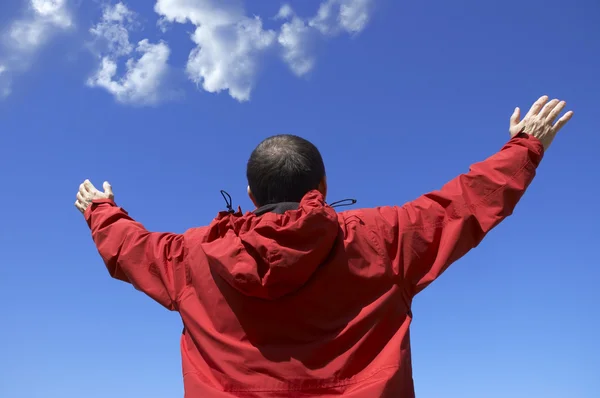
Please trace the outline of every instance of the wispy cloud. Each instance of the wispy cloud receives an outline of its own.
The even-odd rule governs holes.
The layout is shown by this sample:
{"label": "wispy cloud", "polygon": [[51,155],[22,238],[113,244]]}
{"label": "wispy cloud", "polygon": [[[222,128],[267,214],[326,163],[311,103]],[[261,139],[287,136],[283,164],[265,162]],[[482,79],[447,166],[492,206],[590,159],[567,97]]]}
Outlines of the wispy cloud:
{"label": "wispy cloud", "polygon": [[7,72],[8,72],[8,68],[4,65],[0,63],[0,99],[6,98],[6,97],[10,95],[11,91],[11,82],[10,77]]}
{"label": "wispy cloud", "polygon": [[155,10],[162,18],[158,25],[164,29],[167,23],[192,23],[196,28],[191,37],[196,46],[189,56],[186,68],[189,78],[208,92],[215,93],[225,90],[234,98],[240,101],[249,100],[256,81],[262,59],[269,50],[277,47],[281,49],[283,59],[289,66],[294,74],[302,76],[310,72],[316,64],[316,57],[314,49],[317,39],[324,36],[331,37],[343,33],[356,34],[363,30],[368,23],[372,0],[325,0],[320,6],[313,17],[306,19],[299,18],[290,5],[285,5],[280,9],[276,19],[284,21],[278,31],[264,29],[261,17],[247,17],[241,0],[194,0],[157,0]]}
{"label": "wispy cloud", "polygon": [[308,25],[304,20],[297,16],[292,8],[288,5],[283,5],[275,18],[279,20],[287,20],[282,25],[278,37],[278,42],[282,48],[282,56],[284,60],[289,66],[293,73],[298,76],[302,76],[310,72],[314,67],[316,63],[316,56],[314,51],[315,43],[318,38],[319,32]]}
{"label": "wispy cloud", "polygon": [[12,82],[14,75],[25,72],[31,65],[33,58],[40,48],[50,40],[56,32],[72,29],[74,22],[67,6],[67,0],[29,0],[27,10],[23,16],[13,21],[2,34],[2,44],[0,52],[0,97],[7,97],[12,91]]}
{"label": "wispy cloud", "polygon": [[[168,91],[164,87],[164,80],[168,71],[168,61],[170,54],[170,47],[164,42],[152,43],[147,39],[143,39],[135,45],[130,42],[128,30],[136,28],[136,14],[123,3],[118,3],[112,6],[104,7],[102,16],[100,21],[89,30],[95,41],[93,48],[98,51],[99,65],[98,69],[87,81],[87,85],[91,87],[100,87],[112,94],[118,102],[134,105],[154,105],[168,98]],[[126,58],[124,62],[124,73],[119,73],[119,60]]]}
{"label": "wispy cloud", "polygon": [[328,35],[337,35],[341,33],[346,33],[355,34],[361,32],[365,28],[369,21],[373,3],[373,0],[327,0],[320,5],[316,15],[308,21],[309,25],[317,29],[322,33]]}
{"label": "wispy cloud", "polygon": [[227,90],[232,97],[240,101],[249,101],[259,67],[261,55],[275,43],[276,34],[273,30],[264,30],[261,18],[246,16],[241,1],[198,0],[193,2],[185,0],[157,0],[155,11],[162,16],[163,22],[192,23],[196,28],[191,37],[196,46],[190,53],[186,68],[188,77],[195,83],[202,86],[204,90],[213,93]]}
{"label": "wispy cloud", "polygon": [[284,60],[289,66],[293,73],[299,76],[307,75],[316,65],[316,56],[314,52],[314,44],[318,36],[329,38],[344,34],[357,34],[364,30],[370,19],[373,4],[373,0],[325,0],[319,7],[315,15],[306,19],[299,18],[289,4],[282,6],[276,18],[287,20],[281,27],[277,40],[283,49],[282,55]]}
{"label": "wispy cloud", "polygon": [[[279,28],[265,29],[261,17],[248,15],[245,10],[243,0],[156,0],[154,10],[160,16],[158,27],[164,32],[172,23],[194,25],[190,38],[194,44],[185,66],[186,76],[197,86],[210,93],[226,92],[241,103],[250,99],[264,60],[279,53],[294,75],[304,76],[311,72],[317,64],[316,47],[320,41],[344,34],[355,35],[364,30],[370,19],[373,0],[323,0],[311,17],[300,17],[289,4],[281,7],[275,19],[280,22]],[[165,41],[151,42],[148,38],[135,42],[130,39],[130,33],[141,27],[136,14],[121,1],[112,5],[105,3],[100,20],[88,30],[94,42],[91,47],[98,59],[98,67],[86,82],[87,86],[100,88],[113,95],[119,103],[137,105],[154,105],[172,97],[174,92],[165,85],[172,70],[169,64],[171,49]],[[14,75],[25,71],[30,65],[36,52],[57,32],[72,29],[74,22],[65,0],[28,0],[28,9],[22,17],[12,22],[0,38],[0,97],[9,96]]]}

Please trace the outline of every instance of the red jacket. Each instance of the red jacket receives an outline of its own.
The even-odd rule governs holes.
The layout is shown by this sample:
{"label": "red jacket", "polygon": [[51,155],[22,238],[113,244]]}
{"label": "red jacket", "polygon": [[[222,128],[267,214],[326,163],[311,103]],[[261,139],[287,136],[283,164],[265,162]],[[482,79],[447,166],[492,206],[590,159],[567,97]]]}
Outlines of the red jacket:
{"label": "red jacket", "polygon": [[297,207],[282,214],[222,213],[208,226],[189,230],[183,234],[149,232],[110,200],[96,201],[88,209],[85,215],[100,254],[113,277],[130,283],[167,308],[180,313],[184,326],[181,342],[185,396],[189,398],[231,397],[280,397],[337,396],[369,398],[414,396],[409,335],[412,298],[441,274],[451,264],[477,245],[490,230],[510,214],[532,180],[544,150],[537,139],[521,134],[512,140],[499,152],[448,183],[440,190],[425,195],[403,206],[354,210],[338,213],[324,202],[322,195],[315,191],[308,193]]}

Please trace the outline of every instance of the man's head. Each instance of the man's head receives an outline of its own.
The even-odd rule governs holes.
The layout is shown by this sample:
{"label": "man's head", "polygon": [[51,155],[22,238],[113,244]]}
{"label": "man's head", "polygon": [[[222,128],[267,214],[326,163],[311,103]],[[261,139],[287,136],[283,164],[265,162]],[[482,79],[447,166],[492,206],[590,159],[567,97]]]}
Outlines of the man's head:
{"label": "man's head", "polygon": [[248,193],[254,204],[258,207],[270,204],[284,202],[299,202],[305,194],[312,190],[318,190],[325,196],[327,191],[324,162],[318,149],[308,141],[295,135],[277,135],[264,140],[254,149],[247,164]]}

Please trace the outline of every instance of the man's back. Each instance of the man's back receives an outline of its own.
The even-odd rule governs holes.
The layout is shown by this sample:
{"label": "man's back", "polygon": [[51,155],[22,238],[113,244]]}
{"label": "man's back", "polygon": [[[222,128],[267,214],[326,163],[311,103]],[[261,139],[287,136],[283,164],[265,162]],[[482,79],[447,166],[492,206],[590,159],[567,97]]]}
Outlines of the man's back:
{"label": "man's back", "polygon": [[377,209],[352,211],[338,214],[325,204],[321,195],[314,190],[294,209],[282,214],[274,213],[237,215],[221,214],[209,227],[190,230],[185,235],[185,249],[191,274],[189,288],[180,298],[179,308],[185,327],[182,343],[182,352],[195,352],[196,346],[202,355],[183,364],[188,396],[211,396],[204,381],[209,380],[214,389],[235,393],[288,396],[292,392],[323,395],[358,392],[362,396],[382,396],[384,390],[405,396],[412,391],[408,329],[410,322],[410,298],[402,288],[401,277],[389,257],[377,226],[384,220]]}
{"label": "man's back", "polygon": [[181,345],[186,397],[343,395],[353,397],[412,397],[413,393],[409,337],[411,299],[438,276],[453,262],[479,243],[488,231],[509,215],[533,178],[543,152],[541,142],[526,135],[519,135],[511,140],[501,151],[445,185],[441,190],[423,196],[401,207],[385,207],[337,213],[316,190],[309,192],[294,211],[288,202],[281,204],[287,211],[277,215],[277,205],[246,214],[222,212],[208,227],[193,229],[181,235],[148,232],[109,200],[98,200],[85,212],[97,246],[112,276],[131,283],[169,309],[179,311],[185,327]]}
{"label": "man's back", "polygon": [[[75,205],[84,213],[99,251],[112,277],[131,283],[170,310],[180,311],[184,326],[181,347],[186,397],[272,397],[341,395],[357,398],[414,396],[410,354],[409,331],[412,298],[484,238],[489,231],[510,214],[532,180],[543,153],[559,130],[571,117],[571,111],[554,123],[565,103],[543,97],[536,102],[522,122],[517,108],[511,119],[511,139],[502,150],[444,186],[401,207],[384,207],[338,213],[323,200],[327,190],[322,159],[313,145],[297,137],[276,137],[257,147],[249,162],[249,194],[254,203],[270,203],[249,214],[223,212],[207,227],[190,230],[184,234],[151,233],[115,204],[109,183],[102,194],[87,181],[81,185]],[[305,192],[295,205],[284,199],[273,203],[273,198],[298,197],[298,192]],[[529,128],[533,135],[521,133]],[[301,189],[294,184],[302,180]]]}

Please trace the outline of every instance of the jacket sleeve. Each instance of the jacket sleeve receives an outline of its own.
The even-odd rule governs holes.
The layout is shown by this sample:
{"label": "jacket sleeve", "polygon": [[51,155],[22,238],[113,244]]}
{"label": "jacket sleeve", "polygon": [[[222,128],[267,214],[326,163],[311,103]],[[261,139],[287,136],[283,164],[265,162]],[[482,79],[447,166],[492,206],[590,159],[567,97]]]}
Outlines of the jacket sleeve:
{"label": "jacket sleeve", "polygon": [[414,296],[436,279],[453,263],[479,244],[488,232],[512,213],[516,205],[535,176],[536,169],[543,157],[543,145],[535,138],[522,133],[508,142],[499,152],[482,162],[472,165],[469,172],[459,176],[443,186],[441,190],[428,193],[401,207],[384,207],[379,210],[385,221],[386,250],[401,282],[410,297]]}
{"label": "jacket sleeve", "polygon": [[177,310],[177,303],[180,293],[185,286],[186,273],[184,266],[184,258],[185,252],[183,235],[149,232],[142,225],[131,218],[126,211],[118,207],[112,200],[96,200],[88,208],[85,213],[85,217],[100,255],[104,261],[111,276],[116,279],[130,283],[138,290],[142,291],[169,310]]}

